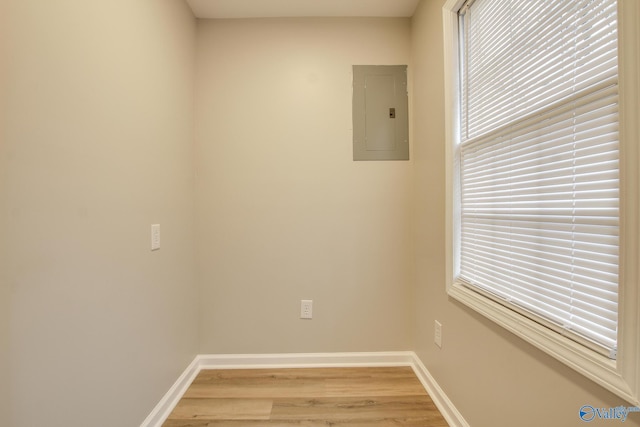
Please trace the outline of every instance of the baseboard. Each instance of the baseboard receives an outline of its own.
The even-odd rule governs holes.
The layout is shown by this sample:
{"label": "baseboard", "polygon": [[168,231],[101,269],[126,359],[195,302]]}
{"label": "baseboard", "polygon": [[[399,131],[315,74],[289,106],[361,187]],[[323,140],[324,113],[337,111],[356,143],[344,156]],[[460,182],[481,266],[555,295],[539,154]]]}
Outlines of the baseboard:
{"label": "baseboard", "polygon": [[286,354],[246,354],[224,355],[197,355],[193,361],[145,420],[140,427],[161,427],[164,422],[198,373],[204,369],[257,369],[280,368],[339,367],[368,367],[391,366],[408,366],[412,367],[417,376],[448,423],[452,427],[470,427],[443,391],[414,352],[410,351],[400,352],[326,353]]}
{"label": "baseboard", "polygon": [[205,355],[197,356],[202,369],[240,369],[296,368],[329,367],[364,367],[387,366],[411,366],[413,362],[414,352],[377,352],[333,353],[267,354]]}
{"label": "baseboard", "polygon": [[201,369],[198,360],[197,356],[189,365],[144,421],[140,427],[161,427],[193,381]]}
{"label": "baseboard", "polygon": [[414,362],[412,366],[416,375],[431,398],[436,406],[438,408],[450,427],[470,427],[467,422],[448,397],[415,353],[414,354]]}

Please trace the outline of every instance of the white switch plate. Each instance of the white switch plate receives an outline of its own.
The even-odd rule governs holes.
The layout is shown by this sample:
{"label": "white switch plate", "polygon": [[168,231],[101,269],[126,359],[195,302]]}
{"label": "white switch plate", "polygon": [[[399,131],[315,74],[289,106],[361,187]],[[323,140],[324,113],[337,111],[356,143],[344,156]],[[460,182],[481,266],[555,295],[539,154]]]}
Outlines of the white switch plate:
{"label": "white switch plate", "polygon": [[442,348],[442,325],[439,321],[435,320],[434,327],[434,341],[436,345],[440,348]]}
{"label": "white switch plate", "polygon": [[152,225],[151,226],[151,249],[152,251],[159,250],[160,248],[160,224],[154,224]]}
{"label": "white switch plate", "polygon": [[312,319],[312,309],[313,301],[311,300],[301,300],[301,309],[300,318],[303,319]]}

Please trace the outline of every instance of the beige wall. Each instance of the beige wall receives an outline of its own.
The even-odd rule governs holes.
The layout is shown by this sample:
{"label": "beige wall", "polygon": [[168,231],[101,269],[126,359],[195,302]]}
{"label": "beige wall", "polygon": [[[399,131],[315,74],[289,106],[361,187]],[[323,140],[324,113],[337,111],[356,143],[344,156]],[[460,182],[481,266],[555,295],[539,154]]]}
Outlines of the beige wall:
{"label": "beige wall", "polygon": [[[7,266],[5,262],[7,256],[6,247],[3,243],[4,239],[0,238],[0,425],[9,426],[9,411],[11,406],[9,377],[10,373],[9,358],[9,352],[10,344],[9,340],[10,310],[10,295],[6,276]],[[0,0],[0,234],[4,231],[3,225],[6,214],[5,202],[6,186],[5,134],[6,122],[4,111],[8,87],[7,71],[8,43],[7,33],[8,9],[6,0]]]}
{"label": "beige wall", "polygon": [[[2,402],[9,385],[11,412],[2,407],[1,426],[132,426],[140,424],[197,352],[197,319],[193,235],[193,80],[195,57],[195,20],[185,3],[172,0],[112,0],[101,2],[78,0],[5,0],[2,15],[9,17],[1,30],[7,52],[3,51],[0,144],[0,247],[1,260],[0,353],[10,361],[10,379],[2,382]],[[162,223],[162,250],[153,253],[149,251],[151,223]]]}
{"label": "beige wall", "polygon": [[[410,30],[409,19],[267,19],[259,20],[200,21],[198,32],[198,64],[196,109],[198,269],[201,292],[201,351],[205,353],[263,353],[398,350],[411,348],[412,331],[408,307],[412,272],[411,221],[411,162],[352,162],[351,71],[352,64],[408,64],[410,60]],[[300,299],[314,300],[314,320],[298,320]]]}
{"label": "beige wall", "polygon": [[[139,424],[197,353],[261,353],[400,350],[413,349],[473,427],[581,426],[577,412],[581,405],[616,406],[626,403],[446,296],[444,278],[444,132],[441,0],[423,0],[414,19],[308,19],[201,21],[198,26],[183,2],[172,0],[112,0],[107,2],[0,0],[0,293],[0,426],[134,426]],[[351,68],[352,64],[408,64],[412,89],[412,160],[408,162],[352,162],[351,157]],[[149,224],[162,223],[162,250],[149,252]],[[299,300],[314,299],[314,320],[299,320]],[[433,344],[433,320],[444,324],[443,350]],[[640,426],[637,416],[624,425]]]}
{"label": "beige wall", "polygon": [[[414,147],[416,219],[416,288],[417,338],[416,349],[421,359],[470,424],[475,427],[580,426],[586,424],[578,418],[578,410],[583,405],[588,404],[598,407],[627,406],[630,405],[501,328],[447,297],[445,289],[444,216],[445,211],[444,90],[442,27],[442,0],[423,0],[412,22],[414,73]],[[433,323],[437,318],[443,325],[443,347],[440,351],[433,343]],[[640,426],[640,417],[636,413],[624,425]],[[594,421],[588,425],[611,425],[620,421]]]}

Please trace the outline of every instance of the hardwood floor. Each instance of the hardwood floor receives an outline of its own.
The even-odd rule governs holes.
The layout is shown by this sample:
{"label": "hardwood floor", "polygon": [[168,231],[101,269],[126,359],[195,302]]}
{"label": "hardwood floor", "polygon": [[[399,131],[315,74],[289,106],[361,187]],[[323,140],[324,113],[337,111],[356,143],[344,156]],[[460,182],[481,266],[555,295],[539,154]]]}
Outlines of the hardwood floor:
{"label": "hardwood floor", "polygon": [[444,427],[448,425],[424,389],[410,367],[394,367],[390,368],[335,368],[232,370],[205,370],[201,371],[162,427],[328,427]]}

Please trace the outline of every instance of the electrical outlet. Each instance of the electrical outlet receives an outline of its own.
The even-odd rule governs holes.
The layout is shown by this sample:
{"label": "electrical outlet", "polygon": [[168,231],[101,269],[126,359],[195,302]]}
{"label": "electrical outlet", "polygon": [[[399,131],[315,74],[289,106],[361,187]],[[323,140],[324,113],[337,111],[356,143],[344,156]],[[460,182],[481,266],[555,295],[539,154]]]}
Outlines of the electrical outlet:
{"label": "electrical outlet", "polygon": [[435,320],[434,327],[434,341],[436,345],[440,348],[442,348],[442,325],[439,321]]}
{"label": "electrical outlet", "polygon": [[151,226],[151,249],[152,251],[159,250],[160,248],[160,224],[154,224],[152,225]]}
{"label": "electrical outlet", "polygon": [[303,319],[312,319],[312,309],[313,301],[311,300],[301,300],[301,307],[300,318]]}

